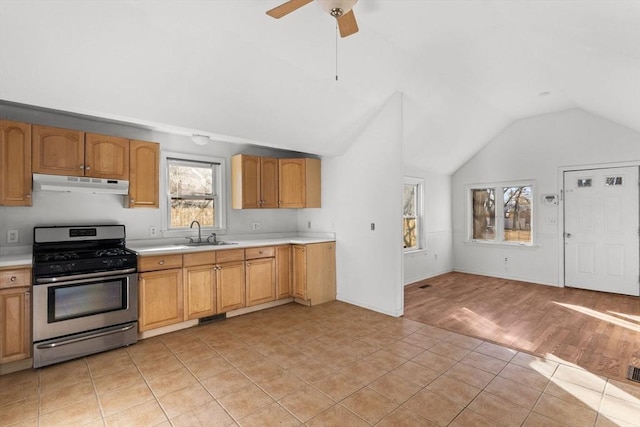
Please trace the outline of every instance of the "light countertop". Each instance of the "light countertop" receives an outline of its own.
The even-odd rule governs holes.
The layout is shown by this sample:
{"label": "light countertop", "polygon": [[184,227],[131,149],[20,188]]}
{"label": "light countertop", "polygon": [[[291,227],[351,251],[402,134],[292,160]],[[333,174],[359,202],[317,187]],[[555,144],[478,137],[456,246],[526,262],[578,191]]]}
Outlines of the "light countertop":
{"label": "light countertop", "polygon": [[[141,240],[133,241],[127,244],[127,248],[135,251],[140,256],[145,256],[169,254],[175,254],[201,251],[233,249],[290,244],[310,244],[336,241],[333,236],[298,236],[244,239],[225,238],[223,235],[219,240],[234,243],[230,244],[217,246],[210,245],[194,246],[189,246],[185,244],[172,242],[168,243],[161,240]],[[5,267],[30,267],[32,263],[32,252],[26,252],[19,254],[0,255],[0,268]]]}
{"label": "light countertop", "polygon": [[321,243],[335,241],[333,237],[283,237],[281,238],[275,238],[248,240],[238,239],[240,240],[228,239],[218,239],[227,242],[232,242],[233,244],[222,245],[218,246],[211,245],[193,246],[189,246],[185,244],[165,244],[159,243],[154,244],[136,243],[127,245],[128,248],[135,251],[141,256],[145,256],[171,254],[203,251],[236,249],[254,247],[279,245],[288,244],[308,244]]}
{"label": "light countertop", "polygon": [[0,268],[5,267],[23,267],[25,266],[30,267],[32,263],[32,253],[26,253],[24,254],[20,254],[4,255],[0,256]]}

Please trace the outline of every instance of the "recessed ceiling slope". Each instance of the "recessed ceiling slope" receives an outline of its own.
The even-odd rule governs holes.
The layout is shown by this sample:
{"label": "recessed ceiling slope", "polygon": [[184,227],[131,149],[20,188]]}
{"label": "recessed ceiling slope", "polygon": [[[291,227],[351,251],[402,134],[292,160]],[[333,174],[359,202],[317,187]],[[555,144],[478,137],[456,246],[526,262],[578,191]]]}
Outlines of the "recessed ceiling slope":
{"label": "recessed ceiling slope", "polygon": [[[79,113],[146,122],[260,142],[265,145],[325,155],[338,155],[347,149],[362,127],[397,90],[405,94],[405,153],[411,153],[407,161],[438,172],[451,173],[513,120],[578,107],[640,132],[640,2],[635,0],[551,2],[364,0],[356,5],[359,22],[367,22],[355,36],[340,39],[336,51],[341,80],[335,81],[336,54],[335,21],[318,18],[319,7],[303,7],[277,22],[264,13],[283,3],[279,0],[252,1],[114,2],[82,2],[63,0],[55,2],[0,2],[0,99]],[[542,91],[552,92],[548,97],[537,96]]]}

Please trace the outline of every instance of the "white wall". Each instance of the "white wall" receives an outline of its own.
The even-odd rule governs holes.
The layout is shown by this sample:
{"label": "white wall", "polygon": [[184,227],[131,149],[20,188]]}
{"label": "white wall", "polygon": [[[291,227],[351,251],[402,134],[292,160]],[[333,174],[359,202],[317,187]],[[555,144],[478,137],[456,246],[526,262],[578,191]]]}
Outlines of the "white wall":
{"label": "white wall", "polygon": [[[640,134],[632,130],[581,110],[569,110],[562,112],[534,117],[517,121],[497,136],[453,175],[453,232],[454,270],[552,285],[561,285],[560,268],[561,261],[560,244],[562,231],[558,224],[559,211],[563,206],[542,206],[539,195],[548,193],[559,194],[562,186],[558,179],[560,167],[590,165],[624,162],[640,162]],[[534,227],[536,243],[535,247],[517,247],[502,245],[491,246],[466,242],[468,234],[467,225],[467,185],[500,182],[502,181],[535,180]]]}
{"label": "white wall", "polygon": [[[210,142],[204,146],[198,146],[192,143],[190,137],[151,131],[131,126],[75,117],[68,115],[15,106],[0,105],[0,116],[5,119],[62,127],[156,142],[160,143],[162,151],[167,151],[220,157],[227,159],[227,234],[251,234],[251,222],[261,222],[261,233],[296,231],[298,211],[293,209],[243,210],[234,210],[230,208],[230,157],[237,153],[284,156],[298,156],[298,153],[280,152],[259,147],[219,142]],[[43,225],[121,223],[125,225],[128,239],[149,239],[149,226],[160,226],[162,219],[162,204],[164,199],[161,194],[161,209],[123,209],[123,196],[74,193],[42,192],[33,192],[33,207],[12,207],[0,206],[0,250],[4,252],[16,250],[16,245],[7,245],[6,236],[9,229],[19,230],[20,240],[18,247],[31,246],[34,226]]]}
{"label": "white wall", "polygon": [[[395,316],[403,314],[402,267],[402,226],[401,222],[402,204],[402,121],[401,117],[402,95],[397,93],[391,97],[365,129],[344,154],[338,157],[323,158],[322,169],[323,191],[323,209],[306,209],[299,213],[299,230],[305,230],[311,221],[311,231],[335,231],[337,254],[337,296],[340,300]],[[371,231],[371,223],[375,223],[375,231]]]}
{"label": "white wall", "polygon": [[405,164],[403,173],[405,177],[419,178],[424,180],[424,216],[422,224],[425,244],[423,250],[413,251],[404,254],[404,285],[410,284],[420,280],[448,272],[453,269],[452,226],[452,214],[451,210],[452,204],[452,176],[435,173]]}

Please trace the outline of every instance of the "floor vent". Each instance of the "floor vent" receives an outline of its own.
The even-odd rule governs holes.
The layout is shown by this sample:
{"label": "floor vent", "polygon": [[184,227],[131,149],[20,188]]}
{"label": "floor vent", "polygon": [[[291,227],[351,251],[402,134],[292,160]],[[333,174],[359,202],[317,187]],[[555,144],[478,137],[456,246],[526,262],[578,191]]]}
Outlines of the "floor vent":
{"label": "floor vent", "polygon": [[221,313],[221,314],[200,318],[198,322],[199,325],[211,323],[216,321],[225,320],[226,318],[226,313]]}
{"label": "floor vent", "polygon": [[630,366],[629,366],[627,375],[627,379],[638,382],[640,382],[640,367]]}
{"label": "floor vent", "polygon": [[425,289],[431,287],[431,285],[427,284],[421,286],[418,288]]}

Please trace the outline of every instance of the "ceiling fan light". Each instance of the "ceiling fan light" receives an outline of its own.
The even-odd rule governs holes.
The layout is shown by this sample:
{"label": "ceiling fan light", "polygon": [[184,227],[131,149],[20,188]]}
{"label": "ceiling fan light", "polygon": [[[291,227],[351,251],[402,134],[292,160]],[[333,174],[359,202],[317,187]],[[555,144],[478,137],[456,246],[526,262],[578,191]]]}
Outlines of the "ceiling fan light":
{"label": "ceiling fan light", "polygon": [[342,10],[342,14],[345,14],[351,10],[358,0],[316,0],[317,2],[324,11],[329,14],[332,14],[332,10],[337,9]]}

